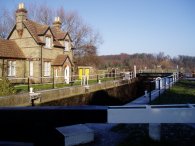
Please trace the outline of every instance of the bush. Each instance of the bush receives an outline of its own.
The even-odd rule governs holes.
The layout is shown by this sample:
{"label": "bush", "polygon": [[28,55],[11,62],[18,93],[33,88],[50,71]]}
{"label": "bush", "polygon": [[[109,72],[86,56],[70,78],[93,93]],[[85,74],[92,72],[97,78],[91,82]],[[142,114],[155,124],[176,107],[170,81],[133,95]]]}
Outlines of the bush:
{"label": "bush", "polygon": [[4,77],[5,78],[1,78],[0,81],[0,96],[4,96],[8,95],[13,94],[16,92],[14,88],[11,84],[8,79]]}

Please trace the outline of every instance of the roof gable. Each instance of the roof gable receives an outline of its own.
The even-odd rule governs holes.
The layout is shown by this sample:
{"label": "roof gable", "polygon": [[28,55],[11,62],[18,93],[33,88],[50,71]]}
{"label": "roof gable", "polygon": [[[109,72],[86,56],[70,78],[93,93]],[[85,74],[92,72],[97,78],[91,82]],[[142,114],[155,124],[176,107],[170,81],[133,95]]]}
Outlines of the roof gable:
{"label": "roof gable", "polygon": [[72,43],[72,40],[68,32],[64,32],[61,30],[54,27],[51,27],[51,31],[53,32],[54,36],[57,40],[64,40],[66,38],[67,34],[69,38]]}
{"label": "roof gable", "polygon": [[[59,41],[61,40],[65,40],[66,36],[68,35],[69,38],[71,42],[72,42],[71,38],[68,32],[63,32],[63,31],[52,26],[51,28],[50,26],[37,23],[31,20],[24,20],[23,23],[26,28],[30,34],[36,42],[38,44],[45,44],[45,41],[40,38],[42,36],[47,35],[45,34],[49,31],[51,31],[53,38],[53,43],[55,47],[59,47],[64,48],[64,44],[63,46]],[[7,39],[9,39],[11,35],[16,28],[16,25],[15,25],[9,35]]]}
{"label": "roof gable", "polygon": [[45,43],[40,39],[39,35],[44,32],[44,33],[48,30],[49,26],[45,25],[42,25],[37,23],[30,20],[25,20],[27,21],[23,21],[23,23],[26,27],[27,29],[38,44],[43,43]]}
{"label": "roof gable", "polygon": [[72,65],[73,65],[68,55],[58,55],[53,62],[53,64],[51,65],[56,66],[63,66],[67,59],[68,59],[71,64]]}

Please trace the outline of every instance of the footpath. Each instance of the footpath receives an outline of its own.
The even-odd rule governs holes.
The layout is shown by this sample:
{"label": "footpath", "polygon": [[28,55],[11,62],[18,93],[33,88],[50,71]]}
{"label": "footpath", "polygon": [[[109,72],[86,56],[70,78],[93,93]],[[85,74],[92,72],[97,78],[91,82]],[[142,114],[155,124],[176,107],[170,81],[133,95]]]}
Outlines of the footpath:
{"label": "footpath", "polygon": [[[148,92],[147,95],[144,95],[126,104],[123,106],[134,105],[139,105],[150,104],[150,97]],[[152,101],[159,97],[159,92],[161,94],[165,92],[165,89],[161,89],[160,91],[158,90],[153,90],[151,93],[151,101]]]}
{"label": "footpath", "polygon": [[170,82],[170,83],[163,86],[162,85],[160,90],[158,89],[159,87],[158,88],[151,91],[151,96],[150,93],[146,91],[147,93],[144,95],[138,98],[137,98],[134,100],[124,105],[124,106],[133,105],[144,105],[151,104],[149,103],[157,98],[167,90],[168,90],[172,87],[175,82]]}

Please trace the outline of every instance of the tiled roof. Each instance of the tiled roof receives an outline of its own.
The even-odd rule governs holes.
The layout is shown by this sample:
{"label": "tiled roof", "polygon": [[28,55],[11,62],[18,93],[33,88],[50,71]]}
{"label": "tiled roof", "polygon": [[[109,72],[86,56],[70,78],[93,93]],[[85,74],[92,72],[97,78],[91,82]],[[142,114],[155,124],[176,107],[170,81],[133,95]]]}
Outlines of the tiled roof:
{"label": "tiled roof", "polygon": [[40,36],[44,35],[48,29],[50,29],[54,37],[54,46],[60,47],[64,47],[65,46],[61,45],[59,41],[57,40],[64,39],[66,35],[66,33],[53,27],[48,27],[50,26],[46,25],[39,24],[35,22],[30,20],[25,20],[27,21],[23,21],[24,24],[27,28],[37,43],[46,43],[42,41],[41,42]]}
{"label": "tiled roof", "polygon": [[55,66],[62,66],[66,60],[68,58],[70,58],[66,55],[58,55],[55,60],[54,60],[52,65]]}
{"label": "tiled roof", "polygon": [[54,28],[56,27],[51,27],[51,30],[54,36],[57,40],[61,40],[64,39],[67,33],[64,32],[59,29]]}
{"label": "tiled roof", "polygon": [[15,42],[10,40],[6,40],[0,39],[0,58],[6,58],[21,59],[25,59],[25,57],[23,53]]}
{"label": "tiled roof", "polygon": [[39,24],[34,22],[30,20],[25,20],[27,21],[23,21],[24,24],[27,28],[37,43],[45,43],[43,42],[42,42],[38,35],[39,34],[45,30],[45,32],[47,28],[48,30],[48,27],[44,27]]}

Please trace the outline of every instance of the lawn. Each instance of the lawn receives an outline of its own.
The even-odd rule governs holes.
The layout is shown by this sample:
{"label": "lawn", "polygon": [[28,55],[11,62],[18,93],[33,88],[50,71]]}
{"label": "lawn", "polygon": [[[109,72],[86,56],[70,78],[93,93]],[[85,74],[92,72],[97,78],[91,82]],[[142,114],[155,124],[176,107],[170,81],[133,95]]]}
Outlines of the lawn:
{"label": "lawn", "polygon": [[[31,84],[30,87],[32,87],[34,91],[38,91],[42,90],[53,89],[53,84],[51,83],[47,83],[49,84]],[[28,92],[28,85],[17,85],[14,87],[16,91],[16,93],[21,93]],[[67,87],[71,86],[71,84],[59,83],[61,84],[55,84],[55,88],[60,88]],[[104,82],[114,80],[113,78],[100,78],[101,82]],[[81,85],[81,81],[79,79],[77,82],[76,80],[73,84],[73,86],[76,86]],[[96,84],[97,82],[97,80],[89,80],[88,83],[89,85]]]}
{"label": "lawn", "polygon": [[170,90],[168,90],[162,95],[158,98],[156,100],[152,101],[152,104],[180,104],[195,103],[195,81],[185,80],[181,80],[175,84]]}

